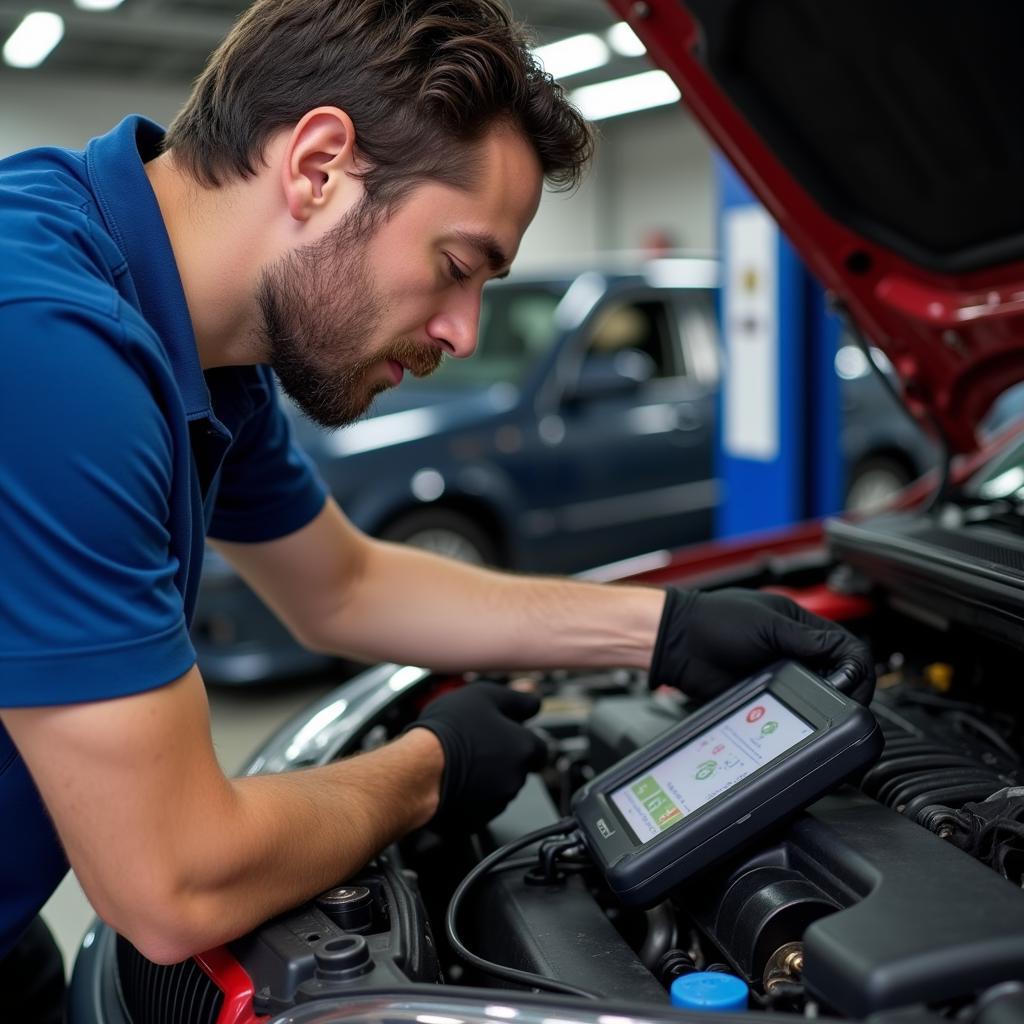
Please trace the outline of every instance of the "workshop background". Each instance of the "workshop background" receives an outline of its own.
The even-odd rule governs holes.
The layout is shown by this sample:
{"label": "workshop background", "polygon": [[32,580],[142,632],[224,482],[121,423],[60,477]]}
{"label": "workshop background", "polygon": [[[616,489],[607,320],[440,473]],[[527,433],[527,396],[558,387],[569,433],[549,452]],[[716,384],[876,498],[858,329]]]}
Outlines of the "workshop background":
{"label": "workshop background", "polygon": [[[521,249],[515,277],[572,274],[606,264],[611,253],[620,264],[673,254],[715,255],[722,235],[745,231],[758,241],[788,294],[783,302],[775,291],[765,300],[772,306],[804,298],[814,289],[775,238],[750,227],[749,205],[690,116],[677,104],[678,92],[662,71],[652,71],[635,36],[613,21],[609,9],[591,0],[516,0],[514,12],[535,28],[545,66],[563,80],[573,99],[600,127],[598,160],[579,192],[570,196],[547,194]],[[227,0],[51,0],[45,13],[24,0],[0,0],[0,40],[6,40],[0,72],[0,157],[36,145],[80,146],[130,113],[141,113],[166,124],[186,98],[190,82],[245,4]],[[215,738],[223,766],[230,771],[277,725],[331,686],[343,666],[257,687],[210,686]],[[735,462],[726,450],[718,465],[736,489],[748,484],[767,494],[764,473],[781,469],[788,491],[776,506],[766,499],[757,505],[761,511],[775,507],[776,523],[836,506],[840,479],[833,472],[825,497],[804,500],[811,489],[806,478],[794,483],[796,467],[806,467],[805,454],[784,449],[802,442],[791,429],[768,454],[744,452],[740,436]],[[70,877],[45,908],[69,966],[92,913]],[[839,465],[835,403],[813,415],[832,415],[832,436],[814,455],[820,466]],[[836,387],[832,363],[838,333],[823,340],[822,394]],[[718,531],[733,533],[773,524],[719,516]],[[849,379],[867,376],[863,363],[849,368]],[[734,232],[729,210],[742,207]]]}

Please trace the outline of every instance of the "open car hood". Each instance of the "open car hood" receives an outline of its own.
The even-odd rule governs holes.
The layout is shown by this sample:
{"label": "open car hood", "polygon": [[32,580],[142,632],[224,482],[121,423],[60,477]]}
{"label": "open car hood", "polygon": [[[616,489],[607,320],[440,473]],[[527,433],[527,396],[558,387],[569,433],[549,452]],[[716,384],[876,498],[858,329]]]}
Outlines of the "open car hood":
{"label": "open car hood", "polygon": [[816,0],[609,0],[681,89],[684,101],[780,225],[815,275],[835,295],[867,337],[887,354],[902,382],[905,401],[918,419],[942,429],[954,453],[975,450],[977,426],[998,394],[1024,378],[1024,93],[1021,83],[1020,39],[1024,38],[1024,5],[940,1],[926,5],[863,0],[823,4]]}

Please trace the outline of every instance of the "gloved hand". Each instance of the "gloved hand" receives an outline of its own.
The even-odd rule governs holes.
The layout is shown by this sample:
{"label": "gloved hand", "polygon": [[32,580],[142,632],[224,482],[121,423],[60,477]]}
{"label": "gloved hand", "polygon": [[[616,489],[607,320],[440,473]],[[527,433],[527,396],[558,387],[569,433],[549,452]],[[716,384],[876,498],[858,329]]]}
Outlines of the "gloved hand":
{"label": "gloved hand", "polygon": [[839,625],[809,613],[785,596],[737,588],[706,592],[669,587],[652,658],[649,677],[652,686],[669,684],[704,702],[735,683],[780,659],[795,660],[826,677],[839,689],[862,704],[870,702],[876,680],[870,654],[866,646]]}
{"label": "gloved hand", "polygon": [[520,724],[536,714],[541,706],[539,698],[494,683],[479,682],[443,696],[431,702],[409,728],[428,728],[442,744],[445,760],[438,810],[428,826],[439,829],[477,830],[502,811],[524,784],[528,772],[542,768],[547,758],[547,747],[542,739]]}

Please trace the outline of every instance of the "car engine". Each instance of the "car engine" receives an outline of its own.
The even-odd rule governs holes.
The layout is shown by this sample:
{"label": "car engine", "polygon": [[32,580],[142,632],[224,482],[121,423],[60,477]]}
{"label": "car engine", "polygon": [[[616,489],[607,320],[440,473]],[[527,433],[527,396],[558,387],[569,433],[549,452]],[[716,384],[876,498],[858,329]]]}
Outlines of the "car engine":
{"label": "car engine", "polygon": [[[652,1013],[666,1005],[672,980],[693,971],[722,971],[741,977],[751,989],[751,1011],[858,1019],[914,1007],[955,1019],[1024,1020],[1024,943],[1024,771],[1021,760],[1024,701],[1012,684],[1012,651],[951,628],[943,632],[891,606],[869,612],[850,626],[870,637],[882,671],[872,708],[886,735],[883,757],[862,776],[808,808],[644,912],[618,908],[595,871],[534,849],[482,877],[460,906],[460,940],[481,959],[573,985],[606,1003]],[[197,962],[159,968],[110,932],[100,936],[117,968],[106,982],[121,1016],[105,1010],[107,1024],[218,1020],[233,976],[250,979],[254,1013],[271,1016],[311,1002],[358,992],[430,985],[510,989],[516,986],[454,956],[445,937],[445,913],[455,888],[486,854],[566,815],[575,789],[688,714],[687,700],[672,690],[649,694],[642,672],[532,673],[502,680],[544,697],[536,727],[549,745],[548,765],[482,835],[437,835],[425,829],[384,851],[359,876]],[[401,729],[435,693],[461,682],[420,673],[337,738],[325,727],[306,763],[319,763],[382,743]],[[800,584],[806,568],[792,578],[744,582]],[[258,757],[251,771],[274,770]],[[377,672],[419,672],[382,665]]]}

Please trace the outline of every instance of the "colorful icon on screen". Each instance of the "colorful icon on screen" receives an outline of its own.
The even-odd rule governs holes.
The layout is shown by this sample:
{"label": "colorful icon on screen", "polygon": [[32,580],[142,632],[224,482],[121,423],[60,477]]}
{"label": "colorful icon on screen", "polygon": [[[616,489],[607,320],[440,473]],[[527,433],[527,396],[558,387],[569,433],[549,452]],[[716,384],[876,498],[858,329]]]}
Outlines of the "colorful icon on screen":
{"label": "colorful icon on screen", "polygon": [[631,787],[637,798],[642,801],[654,796],[660,792],[660,787],[653,776],[646,776]]}
{"label": "colorful icon on screen", "polygon": [[774,721],[768,721],[761,728],[761,735],[769,735],[778,729],[778,723]]}
{"label": "colorful icon on screen", "polygon": [[656,818],[656,823],[661,830],[668,828],[682,818],[682,811],[677,807],[673,805]]}
{"label": "colorful icon on screen", "polygon": [[766,713],[766,710],[764,706],[758,705],[751,709],[746,715],[747,722],[753,724],[760,720]]}
{"label": "colorful icon on screen", "polygon": [[695,776],[698,781],[703,781],[711,777],[714,773],[717,767],[717,761],[709,760],[700,764]]}

